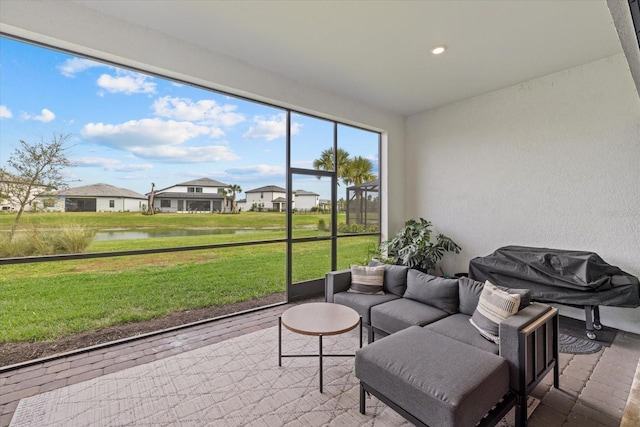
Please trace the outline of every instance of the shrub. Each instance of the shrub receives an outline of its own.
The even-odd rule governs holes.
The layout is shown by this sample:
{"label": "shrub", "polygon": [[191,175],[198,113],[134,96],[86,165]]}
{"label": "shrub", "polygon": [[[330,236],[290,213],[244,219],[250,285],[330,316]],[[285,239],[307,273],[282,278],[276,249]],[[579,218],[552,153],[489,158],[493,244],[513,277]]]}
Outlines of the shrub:
{"label": "shrub", "polygon": [[342,233],[362,233],[368,231],[364,224],[360,224],[354,223],[348,225],[344,223],[340,223],[338,226],[338,231]]}
{"label": "shrub", "polygon": [[85,252],[93,240],[96,232],[80,224],[71,223],[55,226],[47,230],[43,230],[34,225],[22,233],[17,233],[11,242],[7,236],[3,236],[0,240],[0,257],[17,257],[47,255],[81,253]]}
{"label": "shrub", "polygon": [[437,234],[435,243],[431,241],[431,222],[420,217],[419,221],[412,219],[408,220],[403,228],[398,232],[394,238],[386,242],[382,242],[380,246],[380,255],[386,255],[393,264],[401,264],[421,269],[425,271],[430,271],[434,270],[438,261],[443,257],[446,252],[460,253],[461,248],[450,238],[442,234]]}

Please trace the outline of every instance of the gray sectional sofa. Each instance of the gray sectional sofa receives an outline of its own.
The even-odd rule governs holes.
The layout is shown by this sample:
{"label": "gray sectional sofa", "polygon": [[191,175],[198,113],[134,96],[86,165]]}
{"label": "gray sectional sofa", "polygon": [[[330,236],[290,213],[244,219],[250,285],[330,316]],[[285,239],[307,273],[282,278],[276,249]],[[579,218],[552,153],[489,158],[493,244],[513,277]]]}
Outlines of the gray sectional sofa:
{"label": "gray sectional sofa", "polygon": [[[368,330],[368,345],[356,353],[356,375],[361,381],[361,413],[365,412],[365,391],[373,394],[416,425],[448,426],[493,425],[512,407],[516,406],[516,425],[525,427],[527,399],[531,391],[547,373],[554,370],[554,387],[559,388],[558,349],[558,311],[550,305],[531,303],[529,290],[508,290],[520,293],[520,305],[516,313],[499,324],[499,341],[495,343],[483,337],[470,321],[477,307],[484,284],[465,277],[455,278],[435,277],[400,265],[384,265],[383,295],[348,292],[351,285],[351,270],[334,271],[326,275],[326,301],[349,306],[358,312]],[[376,335],[385,337],[374,342]],[[372,265],[383,265],[373,261]]]}

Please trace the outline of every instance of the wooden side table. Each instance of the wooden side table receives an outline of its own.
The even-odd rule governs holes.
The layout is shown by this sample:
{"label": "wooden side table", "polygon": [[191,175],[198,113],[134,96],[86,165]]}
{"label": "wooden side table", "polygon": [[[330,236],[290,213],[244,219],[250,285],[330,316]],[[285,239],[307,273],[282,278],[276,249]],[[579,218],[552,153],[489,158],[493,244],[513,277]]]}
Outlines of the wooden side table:
{"label": "wooden side table", "polygon": [[[359,345],[361,349],[363,343],[362,334],[362,319],[356,311],[346,306],[338,304],[322,302],[318,303],[309,303],[298,305],[287,310],[279,317],[278,334],[279,339],[278,346],[278,365],[282,366],[282,357],[319,357],[319,380],[320,392],[323,393],[323,357],[354,357],[356,354],[323,354],[323,346],[322,342],[323,336],[338,335],[352,330],[359,326]],[[291,355],[282,355],[282,326],[295,333],[319,337],[319,354]]]}

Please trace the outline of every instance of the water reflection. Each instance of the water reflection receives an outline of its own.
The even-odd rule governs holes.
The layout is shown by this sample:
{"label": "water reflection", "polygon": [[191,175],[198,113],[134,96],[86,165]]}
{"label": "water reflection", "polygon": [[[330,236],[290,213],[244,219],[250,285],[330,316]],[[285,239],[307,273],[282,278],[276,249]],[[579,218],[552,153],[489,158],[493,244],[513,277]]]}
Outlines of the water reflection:
{"label": "water reflection", "polygon": [[255,229],[212,228],[205,229],[174,229],[124,230],[103,230],[96,233],[94,241],[128,240],[133,239],[141,239],[167,237],[181,237],[207,235],[234,234],[243,234],[255,232]]}

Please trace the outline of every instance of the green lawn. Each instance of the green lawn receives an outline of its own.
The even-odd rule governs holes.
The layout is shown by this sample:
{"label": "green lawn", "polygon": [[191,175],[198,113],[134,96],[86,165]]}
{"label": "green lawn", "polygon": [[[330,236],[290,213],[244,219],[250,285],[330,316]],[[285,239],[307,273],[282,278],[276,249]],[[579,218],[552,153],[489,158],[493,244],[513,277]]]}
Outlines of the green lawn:
{"label": "green lawn", "polygon": [[[0,342],[51,340],[78,332],[98,329],[108,326],[159,317],[175,311],[227,304],[285,291],[285,243],[274,244],[145,255],[9,265],[0,266]],[[150,227],[153,222],[162,228],[176,227],[175,222],[192,227],[219,227],[224,221],[238,228],[239,221],[243,221],[244,228],[255,229],[243,234],[222,234],[92,242],[89,252],[115,251],[155,247],[170,247],[285,238],[284,232],[275,228],[274,221],[283,221],[284,215],[271,213],[242,213],[238,215],[219,215],[211,214],[183,215],[164,214],[147,217],[140,214],[80,214],[74,218],[97,228],[131,228]],[[294,243],[293,282],[323,277],[330,267],[329,242]],[[339,268],[346,268],[352,263],[362,263],[366,257],[368,249],[377,242],[377,236],[362,236],[338,239]],[[295,220],[301,227],[294,232],[299,237],[326,234],[308,227],[324,216],[318,215],[298,215]],[[55,224],[54,217],[61,218],[60,214],[25,215],[25,221],[41,225]],[[10,227],[9,215],[0,215],[0,229]],[[67,218],[72,214],[62,214]]]}
{"label": "green lawn", "polygon": [[[163,213],[150,216],[143,215],[138,212],[126,212],[122,213],[102,212],[31,213],[27,211],[20,220],[20,227],[25,228],[31,225],[44,226],[68,222],[79,223],[91,228],[102,229],[120,228],[124,229],[147,228],[160,228],[211,227],[250,228],[285,227],[286,215],[282,213],[272,212],[241,212],[237,214],[183,214]],[[317,224],[319,219],[330,222],[330,214],[300,213],[293,214],[294,227]],[[0,213],[0,230],[9,230],[16,214]],[[338,222],[344,222],[346,217],[344,213],[340,213]]]}

